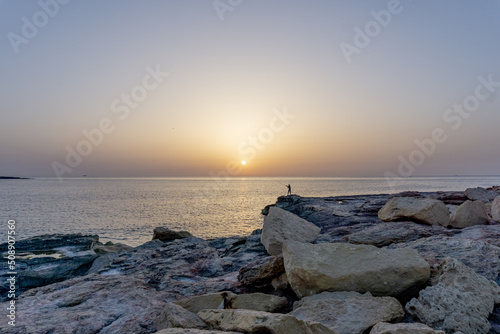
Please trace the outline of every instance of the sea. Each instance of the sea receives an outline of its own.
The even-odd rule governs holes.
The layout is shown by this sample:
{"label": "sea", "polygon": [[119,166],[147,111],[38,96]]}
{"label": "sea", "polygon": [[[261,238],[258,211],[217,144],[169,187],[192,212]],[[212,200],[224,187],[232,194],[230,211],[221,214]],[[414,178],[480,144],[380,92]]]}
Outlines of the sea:
{"label": "sea", "polygon": [[17,240],[44,234],[59,234],[78,233],[99,235],[101,242],[112,241],[137,246],[151,240],[154,228],[163,226],[176,230],[187,230],[195,236],[207,239],[211,238],[248,235],[253,231],[262,227],[263,219],[261,211],[266,205],[275,203],[277,198],[287,193],[287,184],[291,185],[292,193],[305,197],[317,197],[395,193],[405,191],[463,191],[469,187],[488,187],[500,184],[500,176],[462,176],[458,177],[419,177],[403,178],[395,183],[390,183],[384,178],[293,178],[257,177],[213,178],[209,177],[189,178],[67,178],[60,182],[57,178],[37,178],[22,180],[0,180],[0,227],[1,243],[7,241],[8,221],[14,220]]}

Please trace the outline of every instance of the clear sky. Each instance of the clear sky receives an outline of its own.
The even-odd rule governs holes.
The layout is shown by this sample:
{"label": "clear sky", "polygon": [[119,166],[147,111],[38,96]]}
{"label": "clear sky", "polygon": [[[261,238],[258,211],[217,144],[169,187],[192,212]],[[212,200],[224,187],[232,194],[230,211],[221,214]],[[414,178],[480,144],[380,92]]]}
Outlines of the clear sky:
{"label": "clear sky", "polygon": [[76,177],[86,173],[90,176],[208,176],[212,174],[242,176],[328,176],[495,175],[500,174],[500,2],[452,0],[431,1],[231,0],[122,1],[80,0],[4,0],[0,4],[0,175]]}

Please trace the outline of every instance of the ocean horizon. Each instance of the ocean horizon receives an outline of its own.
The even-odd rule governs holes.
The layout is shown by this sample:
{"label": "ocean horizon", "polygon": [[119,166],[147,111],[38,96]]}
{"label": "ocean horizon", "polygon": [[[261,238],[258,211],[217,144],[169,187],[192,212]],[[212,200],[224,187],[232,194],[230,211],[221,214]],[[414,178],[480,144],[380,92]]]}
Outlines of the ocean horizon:
{"label": "ocean horizon", "polygon": [[215,179],[211,177],[173,177],[157,178],[89,177],[65,178],[62,182],[55,178],[43,177],[24,180],[0,180],[0,200],[2,204],[1,221],[16,220],[17,240],[44,234],[74,233],[97,234],[102,242],[111,241],[137,246],[151,240],[154,227],[164,226],[176,230],[186,230],[198,237],[206,239],[221,237],[249,235],[252,231],[262,227],[263,217],[260,212],[266,205],[275,203],[277,198],[287,194],[286,184],[291,184],[292,193],[305,197],[323,197],[396,193],[406,191],[432,192],[437,191],[462,191],[470,187],[488,187],[500,184],[500,176],[416,176],[399,180],[390,185],[384,177],[238,177]]}

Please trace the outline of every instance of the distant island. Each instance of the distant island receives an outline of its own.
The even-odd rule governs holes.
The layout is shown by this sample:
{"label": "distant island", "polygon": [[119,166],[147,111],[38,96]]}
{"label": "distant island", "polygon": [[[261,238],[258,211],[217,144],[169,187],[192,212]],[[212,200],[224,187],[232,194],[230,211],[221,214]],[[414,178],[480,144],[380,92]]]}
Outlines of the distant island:
{"label": "distant island", "polygon": [[30,179],[30,178],[17,177],[7,176],[0,176],[0,179],[17,179],[21,180]]}

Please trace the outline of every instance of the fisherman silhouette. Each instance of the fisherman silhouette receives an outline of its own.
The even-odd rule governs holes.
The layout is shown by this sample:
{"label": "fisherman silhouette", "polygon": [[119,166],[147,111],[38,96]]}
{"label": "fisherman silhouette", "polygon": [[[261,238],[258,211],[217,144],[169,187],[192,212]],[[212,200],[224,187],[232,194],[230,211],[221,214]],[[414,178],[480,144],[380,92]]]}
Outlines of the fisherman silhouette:
{"label": "fisherman silhouette", "polygon": [[219,309],[232,309],[233,307],[232,303],[236,297],[234,296],[230,298],[228,292],[222,292],[221,295],[223,299],[221,303],[218,308]]}
{"label": "fisherman silhouette", "polygon": [[291,195],[291,186],[289,183],[286,187],[288,188],[288,192],[287,195]]}

